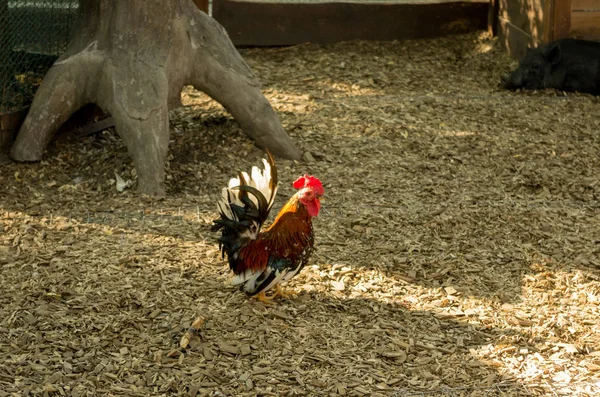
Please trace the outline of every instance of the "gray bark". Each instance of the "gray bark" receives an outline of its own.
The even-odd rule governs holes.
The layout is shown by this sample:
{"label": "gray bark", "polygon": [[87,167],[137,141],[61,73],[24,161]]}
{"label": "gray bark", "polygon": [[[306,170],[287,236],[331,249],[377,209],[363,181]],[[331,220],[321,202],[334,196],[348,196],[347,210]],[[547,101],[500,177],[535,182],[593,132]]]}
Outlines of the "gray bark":
{"label": "gray bark", "polygon": [[221,25],[201,11],[189,0],[87,0],[81,2],[79,23],[68,49],[56,62],[45,77],[35,97],[28,115],[11,150],[11,158],[20,161],[39,161],[54,134],[73,112],[88,103],[94,103],[112,115],[118,132],[124,141],[133,159],[138,176],[139,192],[151,195],[164,195],[164,164],[169,142],[168,108],[180,105],[180,96],[183,86],[190,84],[220,102],[233,116],[259,147],[268,148],[274,153],[286,158],[299,159],[301,154],[284,130],[275,112],[260,90],[259,82],[233,45]]}

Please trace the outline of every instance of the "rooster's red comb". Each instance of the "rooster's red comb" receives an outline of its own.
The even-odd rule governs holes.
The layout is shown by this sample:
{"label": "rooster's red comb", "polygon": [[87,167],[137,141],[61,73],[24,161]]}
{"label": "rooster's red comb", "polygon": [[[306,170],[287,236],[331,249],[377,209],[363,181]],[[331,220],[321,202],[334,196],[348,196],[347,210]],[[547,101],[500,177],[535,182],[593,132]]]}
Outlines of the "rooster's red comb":
{"label": "rooster's red comb", "polygon": [[300,189],[309,187],[314,190],[316,194],[320,196],[324,194],[324,190],[323,186],[321,182],[317,177],[310,175],[305,175],[298,178],[293,184],[293,188]]}

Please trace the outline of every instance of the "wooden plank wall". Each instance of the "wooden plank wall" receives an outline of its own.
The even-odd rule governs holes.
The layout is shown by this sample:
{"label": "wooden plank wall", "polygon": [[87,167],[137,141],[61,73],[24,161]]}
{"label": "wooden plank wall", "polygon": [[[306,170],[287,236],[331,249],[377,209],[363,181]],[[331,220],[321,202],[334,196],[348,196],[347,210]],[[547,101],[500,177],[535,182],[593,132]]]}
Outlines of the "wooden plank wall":
{"label": "wooden plank wall", "polygon": [[600,40],[600,0],[572,0],[571,27],[570,32],[572,37],[578,37],[582,38]]}
{"label": "wooden plank wall", "polygon": [[572,0],[572,8],[574,11],[577,10],[581,11],[581,10],[585,11],[586,10],[597,11],[600,7],[600,1],[598,0]]}
{"label": "wooden plank wall", "polygon": [[259,2],[232,0],[214,0],[212,16],[224,26],[235,45],[248,46],[273,46],[292,45],[306,42],[325,43],[356,39],[371,40],[388,40],[410,38],[435,37],[455,33],[462,33],[486,28],[488,7],[487,0],[454,1],[442,0],[433,0],[427,3],[395,2],[336,3],[316,2],[312,3],[272,2]]}
{"label": "wooden plank wall", "polygon": [[[497,22],[499,39],[512,57],[521,59],[524,55],[527,47],[536,47],[557,39],[570,36],[572,13],[571,14],[572,1],[578,0],[491,0],[492,2],[497,1],[498,16]],[[583,2],[592,0],[579,0]]]}

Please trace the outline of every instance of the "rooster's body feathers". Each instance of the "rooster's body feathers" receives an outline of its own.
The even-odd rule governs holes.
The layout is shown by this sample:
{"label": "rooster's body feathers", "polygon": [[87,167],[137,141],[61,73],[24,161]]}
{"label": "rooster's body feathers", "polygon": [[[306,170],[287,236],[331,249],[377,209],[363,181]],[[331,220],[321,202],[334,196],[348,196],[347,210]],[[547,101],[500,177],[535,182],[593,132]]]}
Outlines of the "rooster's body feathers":
{"label": "rooster's body feathers", "polygon": [[[295,276],[306,264],[312,252],[314,240],[312,224],[310,213],[316,205],[317,211],[320,204],[309,201],[300,192],[294,195],[281,210],[272,224],[266,230],[260,231],[268,216],[274,201],[277,189],[277,173],[272,156],[268,152],[268,161],[263,160],[264,170],[253,167],[251,174],[241,173],[239,177],[231,180],[228,187],[223,189],[222,197],[218,204],[221,217],[215,223],[214,230],[222,230],[222,235],[218,238],[223,256],[227,255],[230,267],[235,275],[232,284],[241,286],[245,292],[251,295],[266,291],[274,286]],[[322,185],[318,193],[313,200],[317,200],[322,193]],[[313,189],[311,185],[305,189]]]}

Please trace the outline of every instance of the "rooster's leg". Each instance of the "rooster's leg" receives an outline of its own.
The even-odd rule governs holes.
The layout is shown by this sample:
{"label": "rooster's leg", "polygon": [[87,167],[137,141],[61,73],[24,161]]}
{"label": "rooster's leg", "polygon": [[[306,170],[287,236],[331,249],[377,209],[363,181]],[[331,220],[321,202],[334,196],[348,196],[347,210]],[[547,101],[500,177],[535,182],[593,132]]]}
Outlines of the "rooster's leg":
{"label": "rooster's leg", "polygon": [[274,298],[278,296],[284,299],[288,299],[292,297],[293,295],[292,293],[286,292],[284,290],[281,286],[280,284],[276,284],[274,288],[274,290],[275,290],[273,295],[272,298]]}
{"label": "rooster's leg", "polygon": [[266,305],[272,305],[273,303],[273,297],[268,297],[264,291],[263,291],[254,296],[256,299]]}

